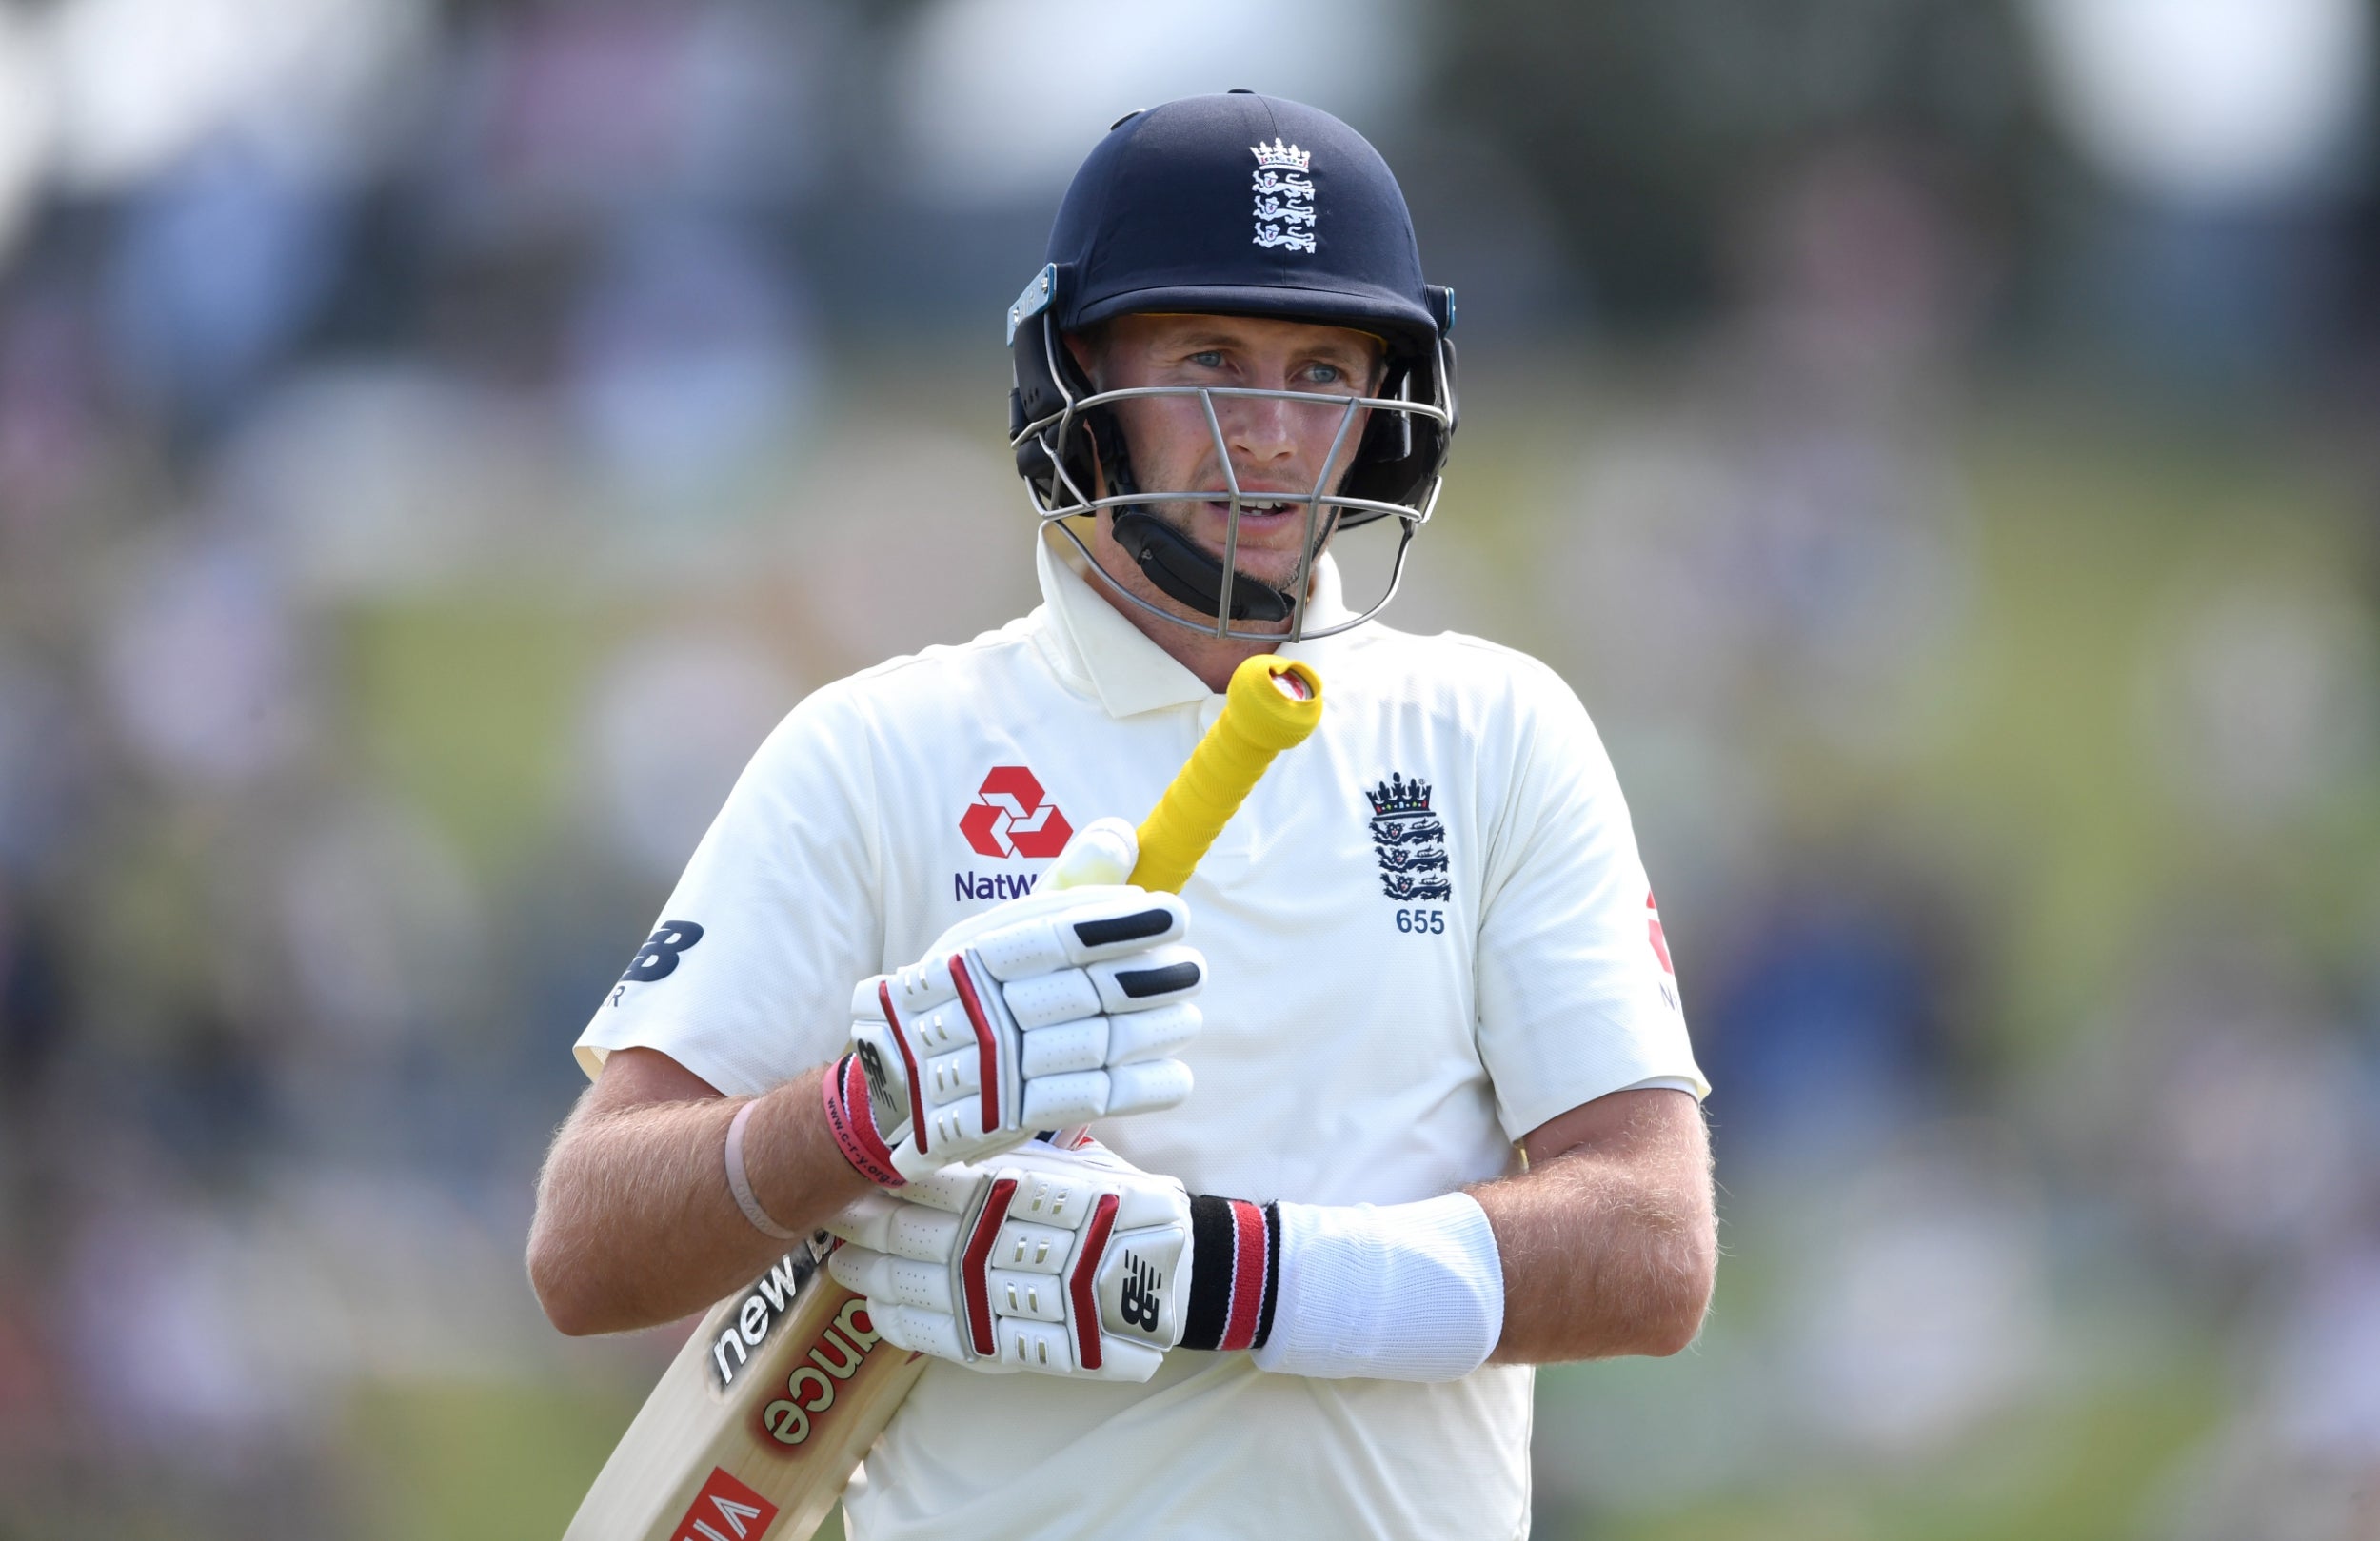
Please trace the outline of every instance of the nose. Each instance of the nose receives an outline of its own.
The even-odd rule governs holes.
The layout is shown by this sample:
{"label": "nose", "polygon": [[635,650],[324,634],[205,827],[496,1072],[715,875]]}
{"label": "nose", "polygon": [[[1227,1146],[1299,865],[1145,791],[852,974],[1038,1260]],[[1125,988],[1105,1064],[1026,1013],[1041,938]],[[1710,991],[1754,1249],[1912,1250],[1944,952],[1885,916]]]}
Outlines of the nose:
{"label": "nose", "polygon": [[1299,433],[1295,414],[1312,411],[1299,404],[1277,398],[1226,398],[1216,403],[1234,463],[1262,469],[1278,469],[1298,457]]}

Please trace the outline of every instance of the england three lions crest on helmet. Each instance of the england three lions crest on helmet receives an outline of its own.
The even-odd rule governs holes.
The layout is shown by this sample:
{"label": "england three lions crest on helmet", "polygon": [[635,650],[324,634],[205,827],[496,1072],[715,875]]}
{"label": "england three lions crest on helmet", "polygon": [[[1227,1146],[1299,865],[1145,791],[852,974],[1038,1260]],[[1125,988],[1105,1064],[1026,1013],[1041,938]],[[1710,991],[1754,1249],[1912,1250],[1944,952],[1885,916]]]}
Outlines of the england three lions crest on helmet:
{"label": "england three lions crest on helmet", "polygon": [[1284,143],[1278,135],[1272,144],[1250,147],[1259,166],[1254,178],[1255,246],[1313,253],[1317,248],[1315,186],[1309,175],[1311,152]]}

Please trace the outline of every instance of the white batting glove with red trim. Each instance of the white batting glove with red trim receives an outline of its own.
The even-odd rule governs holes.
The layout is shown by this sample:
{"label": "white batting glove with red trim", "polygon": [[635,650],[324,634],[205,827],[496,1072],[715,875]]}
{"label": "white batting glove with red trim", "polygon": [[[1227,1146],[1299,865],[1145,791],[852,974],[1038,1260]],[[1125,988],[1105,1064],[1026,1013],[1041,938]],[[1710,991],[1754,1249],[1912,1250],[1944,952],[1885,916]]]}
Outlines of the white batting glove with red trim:
{"label": "white batting glove with red trim", "polygon": [[853,1052],[832,1068],[823,1091],[836,1142],[856,1170],[888,1188],[1016,1147],[1039,1133],[1180,1104],[1192,1089],[1191,1071],[1173,1055],[1200,1028],[1200,1010],[1188,1001],[1204,981],[1204,959],[1181,942],[1189,919],[1180,897],[1122,884],[1136,855],[1131,825],[1102,819],[1077,834],[1051,871],[1051,887],[965,919],[946,932],[911,966],[860,982],[853,995]]}
{"label": "white batting glove with red trim", "polygon": [[1139,1170],[1100,1146],[1063,1152],[1037,1142],[982,1165],[950,1168],[892,1194],[870,1195],[843,1212],[829,1226],[845,1243],[828,1260],[836,1281],[867,1298],[870,1322],[886,1342],[988,1372],[1019,1370],[1103,1380],[1146,1381],[1171,1348],[1257,1347],[1267,1330],[1279,1235],[1269,1210],[1236,1201],[1191,1196],[1178,1179]]}

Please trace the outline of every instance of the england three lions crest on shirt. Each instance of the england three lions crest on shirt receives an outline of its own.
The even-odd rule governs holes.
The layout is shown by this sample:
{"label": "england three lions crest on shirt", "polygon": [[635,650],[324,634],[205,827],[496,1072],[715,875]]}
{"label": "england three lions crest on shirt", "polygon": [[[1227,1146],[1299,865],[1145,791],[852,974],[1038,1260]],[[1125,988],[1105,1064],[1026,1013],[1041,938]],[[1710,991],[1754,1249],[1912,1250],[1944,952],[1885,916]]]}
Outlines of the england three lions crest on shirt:
{"label": "england three lions crest on shirt", "polygon": [[1366,794],[1373,815],[1369,826],[1385,896],[1394,901],[1443,903],[1452,897],[1445,825],[1431,810],[1431,783],[1418,777],[1409,781],[1398,771]]}

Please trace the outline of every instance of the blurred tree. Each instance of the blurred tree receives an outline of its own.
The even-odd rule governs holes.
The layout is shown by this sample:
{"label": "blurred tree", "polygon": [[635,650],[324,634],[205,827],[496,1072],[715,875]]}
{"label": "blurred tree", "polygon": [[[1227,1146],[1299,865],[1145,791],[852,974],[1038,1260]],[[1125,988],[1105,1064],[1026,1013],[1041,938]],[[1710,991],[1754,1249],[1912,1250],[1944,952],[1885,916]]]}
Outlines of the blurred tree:
{"label": "blurred tree", "polygon": [[1443,9],[1436,105],[1448,116],[1497,141],[1541,187],[1557,212],[1560,235],[1589,284],[1582,306],[1616,331],[1656,329],[1703,313],[1718,295],[1732,213],[1776,165],[1818,140],[1882,132],[1903,143],[1936,147],[1990,183],[2012,186],[2022,163],[2044,152],[2023,41],[2006,0],[1610,0],[1586,8],[1551,0],[1478,0]]}

